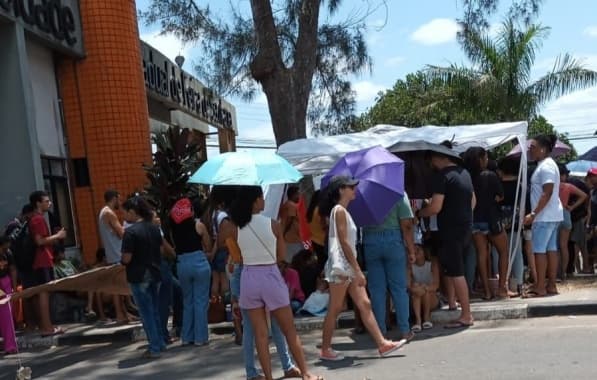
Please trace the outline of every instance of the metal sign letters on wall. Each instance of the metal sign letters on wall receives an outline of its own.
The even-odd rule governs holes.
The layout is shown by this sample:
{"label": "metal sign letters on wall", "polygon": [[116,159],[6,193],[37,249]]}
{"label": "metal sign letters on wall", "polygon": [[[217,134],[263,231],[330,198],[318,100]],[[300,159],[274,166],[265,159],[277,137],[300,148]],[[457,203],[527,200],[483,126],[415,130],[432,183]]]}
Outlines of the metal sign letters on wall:
{"label": "metal sign letters on wall", "polygon": [[5,17],[21,24],[30,32],[39,37],[54,47],[66,53],[81,57],[85,55],[83,44],[79,4],[79,0],[0,0],[0,17]]}
{"label": "metal sign letters on wall", "polygon": [[192,115],[213,126],[237,131],[235,107],[215,94],[194,77],[187,73],[151,46],[141,41],[143,57],[143,69],[146,88],[150,94],[156,99]]}

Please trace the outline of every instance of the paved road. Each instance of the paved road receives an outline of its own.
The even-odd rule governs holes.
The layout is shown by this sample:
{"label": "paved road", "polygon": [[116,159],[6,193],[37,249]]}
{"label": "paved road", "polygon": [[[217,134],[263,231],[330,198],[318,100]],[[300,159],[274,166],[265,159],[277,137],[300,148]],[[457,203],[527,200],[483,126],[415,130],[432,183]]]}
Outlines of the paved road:
{"label": "paved road", "polygon": [[[597,316],[559,317],[477,323],[474,328],[457,332],[436,328],[418,338],[392,358],[378,359],[367,335],[352,336],[348,330],[339,330],[334,347],[345,352],[347,360],[330,365],[317,360],[317,344],[320,338],[318,331],[302,335],[309,362],[315,372],[323,375],[329,380],[398,379],[421,380],[444,379],[530,379],[597,379]],[[218,380],[225,379],[243,379],[243,367],[240,348],[234,345],[230,336],[218,336],[208,347],[196,348],[172,347],[161,359],[151,362],[138,360],[143,348],[142,344],[124,345],[120,344],[94,345],[78,347],[62,347],[24,354],[23,358],[33,370],[34,379],[137,379],[141,380],[192,379]],[[15,358],[0,359],[0,379],[14,379]],[[277,365],[275,374],[281,376],[281,370]]]}

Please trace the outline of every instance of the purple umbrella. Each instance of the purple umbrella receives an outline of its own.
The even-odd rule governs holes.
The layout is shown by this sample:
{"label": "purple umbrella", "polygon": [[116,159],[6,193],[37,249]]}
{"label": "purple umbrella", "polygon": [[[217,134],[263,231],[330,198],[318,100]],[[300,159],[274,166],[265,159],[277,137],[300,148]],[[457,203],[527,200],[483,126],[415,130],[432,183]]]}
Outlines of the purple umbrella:
{"label": "purple umbrella", "polygon": [[355,222],[359,226],[376,225],[381,223],[396,203],[404,194],[404,161],[380,146],[349,153],[339,160],[322,179],[322,188],[326,186],[334,175],[347,175],[359,180],[356,198],[349,204],[349,210]]}
{"label": "purple umbrella", "polygon": [[597,146],[592,148],[591,149],[580,156],[579,155],[578,160],[595,161],[597,161]]}
{"label": "purple umbrella", "polygon": [[[570,152],[571,150],[570,146],[564,143],[559,140],[557,140],[554,148],[552,151],[551,156],[554,157],[558,157],[566,154]],[[520,145],[516,145],[510,152],[508,152],[507,156],[517,156],[521,154]],[[527,150],[529,149],[530,145],[530,140],[528,140],[527,143]]]}

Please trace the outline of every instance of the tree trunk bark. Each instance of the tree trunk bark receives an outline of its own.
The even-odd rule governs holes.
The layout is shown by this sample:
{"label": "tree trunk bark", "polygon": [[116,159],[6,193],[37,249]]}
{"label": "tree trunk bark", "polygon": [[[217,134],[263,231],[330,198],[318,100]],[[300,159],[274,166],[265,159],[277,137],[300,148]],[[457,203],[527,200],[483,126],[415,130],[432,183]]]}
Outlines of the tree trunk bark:
{"label": "tree trunk bark", "polygon": [[318,25],[319,11],[321,0],[303,0],[299,22],[299,33],[294,58],[293,67],[289,68],[284,66],[270,0],[251,0],[253,18],[259,49],[251,65],[251,72],[254,79],[261,84],[268,101],[268,106],[277,147],[289,141],[306,137],[306,122],[308,105],[316,63],[316,57],[318,45]]}

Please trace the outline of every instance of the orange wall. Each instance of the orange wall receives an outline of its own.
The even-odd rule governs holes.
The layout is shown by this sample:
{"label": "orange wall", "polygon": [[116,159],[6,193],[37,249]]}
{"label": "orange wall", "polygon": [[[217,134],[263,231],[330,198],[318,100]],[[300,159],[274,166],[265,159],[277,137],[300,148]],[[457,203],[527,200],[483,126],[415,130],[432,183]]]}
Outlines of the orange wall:
{"label": "orange wall", "polygon": [[141,164],[151,162],[151,151],[148,118],[148,109],[143,74],[135,5],[135,0],[103,0],[99,1],[80,1],[86,58],[76,62],[66,58],[58,63],[58,75],[63,103],[70,158],[88,158],[91,186],[74,188],[75,211],[84,261],[90,263],[95,262],[95,251],[100,246],[97,230],[97,216],[104,203],[103,194],[106,189],[113,188],[119,190],[123,198],[131,192],[142,189],[146,176]]}

